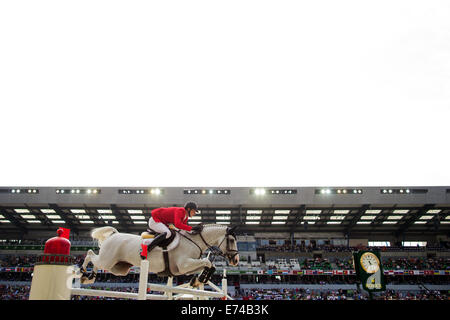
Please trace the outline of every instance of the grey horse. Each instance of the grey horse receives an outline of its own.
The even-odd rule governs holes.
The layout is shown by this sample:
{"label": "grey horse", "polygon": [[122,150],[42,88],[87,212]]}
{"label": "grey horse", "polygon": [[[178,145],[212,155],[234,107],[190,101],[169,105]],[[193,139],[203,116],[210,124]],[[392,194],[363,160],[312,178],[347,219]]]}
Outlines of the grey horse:
{"label": "grey horse", "polygon": [[[209,248],[218,248],[222,255],[228,259],[231,266],[238,266],[239,259],[236,236],[234,232],[236,227],[229,227],[222,225],[211,224],[202,226],[202,231],[196,234],[190,233],[183,230],[177,232],[174,242],[178,243],[174,249],[169,248],[168,255],[169,259],[170,273],[167,274],[162,248],[156,247],[148,254],[149,266],[149,271],[161,275],[187,275],[199,273],[206,267],[210,268],[212,264],[208,258],[201,258],[202,254]],[[80,280],[83,284],[95,283],[96,274],[98,269],[106,270],[117,276],[126,276],[132,266],[140,266],[141,261],[140,252],[142,240],[141,236],[119,232],[114,228],[110,226],[93,229],[90,236],[98,240],[99,252],[97,256],[92,250],[88,250],[81,269],[83,275]],[[90,261],[93,265],[93,272],[89,276],[86,272],[86,268]]]}

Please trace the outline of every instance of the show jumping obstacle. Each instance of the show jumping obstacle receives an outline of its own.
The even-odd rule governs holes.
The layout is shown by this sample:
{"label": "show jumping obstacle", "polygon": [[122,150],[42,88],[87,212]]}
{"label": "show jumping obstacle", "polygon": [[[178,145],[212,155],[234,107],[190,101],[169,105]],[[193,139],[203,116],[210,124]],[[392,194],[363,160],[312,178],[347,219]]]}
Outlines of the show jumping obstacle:
{"label": "show jumping obstacle", "polygon": [[[206,282],[214,291],[204,290],[204,284],[200,285],[199,289],[189,288],[191,284],[185,284],[173,287],[173,278],[169,276],[167,285],[155,284],[148,284],[149,260],[141,260],[138,293],[120,292],[116,291],[98,290],[78,288],[74,288],[72,284],[74,279],[79,279],[82,275],[79,269],[74,267],[73,263],[73,259],[70,255],[70,241],[60,236],[62,235],[58,229],[58,236],[48,240],[45,246],[44,255],[40,256],[34,268],[29,300],[70,300],[72,295],[109,297],[118,298],[144,300],[169,300],[192,299],[207,299],[211,298],[232,299],[227,293],[227,286],[226,271],[224,270],[222,281],[222,288],[218,287],[210,281]],[[162,294],[147,294],[148,290],[164,293]]]}

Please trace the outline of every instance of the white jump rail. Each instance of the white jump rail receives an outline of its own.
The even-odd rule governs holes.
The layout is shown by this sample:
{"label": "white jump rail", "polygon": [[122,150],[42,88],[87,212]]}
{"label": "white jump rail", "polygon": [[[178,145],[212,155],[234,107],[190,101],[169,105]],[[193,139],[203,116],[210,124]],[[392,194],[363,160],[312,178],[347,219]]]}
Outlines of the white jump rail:
{"label": "white jump rail", "polygon": [[[227,286],[226,271],[224,270],[222,282],[222,288],[217,287],[213,282],[209,281],[206,283],[217,292],[204,290],[202,284],[200,289],[187,288],[190,284],[185,284],[174,287],[172,286],[173,278],[169,277],[167,285],[157,284],[148,284],[148,279],[149,261],[144,259],[141,263],[138,293],[134,293],[114,291],[73,288],[71,290],[71,295],[90,296],[98,296],[129,299],[146,300],[163,300],[184,299],[188,297],[199,299],[217,298],[233,300],[227,293]],[[162,292],[165,294],[147,294],[148,289],[158,292]],[[174,293],[178,293],[178,295],[173,295]]]}

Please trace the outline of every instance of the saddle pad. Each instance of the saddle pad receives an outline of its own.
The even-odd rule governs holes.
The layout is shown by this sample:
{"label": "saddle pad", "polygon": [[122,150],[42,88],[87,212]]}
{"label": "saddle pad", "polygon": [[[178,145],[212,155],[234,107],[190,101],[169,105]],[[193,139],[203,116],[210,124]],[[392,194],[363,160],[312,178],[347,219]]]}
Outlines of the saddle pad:
{"label": "saddle pad", "polygon": [[141,234],[141,238],[144,239],[152,239],[156,236],[153,234],[148,233],[150,232],[144,232]]}

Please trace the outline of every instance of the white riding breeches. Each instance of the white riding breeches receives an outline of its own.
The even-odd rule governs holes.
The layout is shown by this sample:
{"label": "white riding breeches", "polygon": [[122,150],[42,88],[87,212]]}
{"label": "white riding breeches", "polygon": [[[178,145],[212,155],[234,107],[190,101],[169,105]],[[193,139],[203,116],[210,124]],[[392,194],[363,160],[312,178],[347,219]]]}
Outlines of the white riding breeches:
{"label": "white riding breeches", "polygon": [[156,232],[161,233],[166,233],[166,238],[169,238],[171,235],[171,233],[169,229],[165,224],[161,222],[157,222],[152,218],[150,218],[148,224],[150,229]]}

